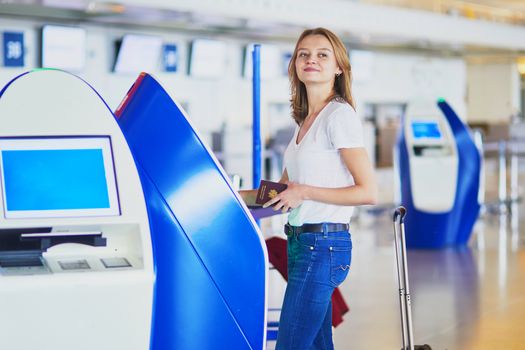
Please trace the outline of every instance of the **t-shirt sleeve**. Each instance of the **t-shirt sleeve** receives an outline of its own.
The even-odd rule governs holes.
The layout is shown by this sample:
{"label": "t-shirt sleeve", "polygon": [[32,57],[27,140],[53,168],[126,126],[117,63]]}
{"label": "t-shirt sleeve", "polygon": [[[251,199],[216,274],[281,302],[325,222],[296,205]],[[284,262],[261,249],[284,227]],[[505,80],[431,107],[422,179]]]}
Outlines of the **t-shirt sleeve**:
{"label": "t-shirt sleeve", "polygon": [[353,148],[364,147],[364,139],[362,122],[354,111],[345,109],[336,111],[330,116],[328,124],[328,136],[333,147],[337,149],[346,148]]}

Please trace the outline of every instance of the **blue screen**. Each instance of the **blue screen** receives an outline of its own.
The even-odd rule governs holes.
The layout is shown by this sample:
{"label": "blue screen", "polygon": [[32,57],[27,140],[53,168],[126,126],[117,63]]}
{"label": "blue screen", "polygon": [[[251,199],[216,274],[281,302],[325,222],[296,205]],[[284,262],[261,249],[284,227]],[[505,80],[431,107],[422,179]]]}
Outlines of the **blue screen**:
{"label": "blue screen", "polygon": [[2,150],[2,159],[7,207],[7,211],[91,209],[109,208],[110,204],[106,179],[102,149],[62,149],[58,150]]}
{"label": "blue screen", "polygon": [[414,138],[437,138],[435,139],[441,138],[441,133],[438,126],[437,122],[413,122],[412,125],[413,134]]}

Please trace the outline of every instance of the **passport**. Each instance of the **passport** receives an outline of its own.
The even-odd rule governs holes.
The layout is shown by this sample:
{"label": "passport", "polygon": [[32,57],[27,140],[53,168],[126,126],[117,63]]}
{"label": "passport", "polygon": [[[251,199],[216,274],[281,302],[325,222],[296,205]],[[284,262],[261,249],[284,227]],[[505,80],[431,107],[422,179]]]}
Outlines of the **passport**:
{"label": "passport", "polygon": [[261,180],[257,193],[255,203],[261,205],[262,205],[275,197],[279,193],[287,189],[287,185],[281,183],[265,180]]}

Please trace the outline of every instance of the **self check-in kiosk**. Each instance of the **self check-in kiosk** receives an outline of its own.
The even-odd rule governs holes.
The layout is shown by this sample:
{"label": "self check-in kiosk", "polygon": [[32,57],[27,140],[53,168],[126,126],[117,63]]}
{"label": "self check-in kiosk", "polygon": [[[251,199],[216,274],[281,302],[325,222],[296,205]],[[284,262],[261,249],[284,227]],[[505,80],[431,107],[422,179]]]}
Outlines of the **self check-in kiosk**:
{"label": "self check-in kiosk", "polygon": [[267,277],[268,263],[265,243],[255,222],[231,185],[227,176],[211,152],[201,140],[184,112],[152,76],[142,73],[115,112],[116,116],[136,161],[143,187],[150,219],[156,274],[154,314],[152,333],[152,349],[164,350],[169,349],[193,350],[198,349],[264,349],[266,336]]}
{"label": "self check-in kiosk", "polygon": [[438,248],[454,245],[465,245],[470,237],[473,226],[478,216],[480,208],[478,197],[480,178],[481,157],[468,129],[446,101],[440,99],[436,106],[423,105],[409,106],[404,117],[397,145],[396,163],[401,191],[401,204],[407,208],[406,225],[407,246],[413,248]]}
{"label": "self check-in kiosk", "polygon": [[152,251],[147,211],[140,180],[129,148],[111,111],[94,89],[76,76],[57,70],[39,70],[24,74],[12,80],[0,92],[0,174],[1,180],[0,213],[0,349],[47,349],[51,350],[92,349],[145,349],[150,348],[154,276]]}

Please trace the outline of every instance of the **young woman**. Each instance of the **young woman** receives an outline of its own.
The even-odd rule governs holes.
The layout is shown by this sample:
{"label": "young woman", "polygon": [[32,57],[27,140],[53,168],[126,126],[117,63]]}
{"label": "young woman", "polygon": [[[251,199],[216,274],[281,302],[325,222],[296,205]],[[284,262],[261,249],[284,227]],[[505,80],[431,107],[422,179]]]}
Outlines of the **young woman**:
{"label": "young woman", "polygon": [[[307,29],[299,37],[288,69],[291,86],[291,104],[293,117],[297,124],[293,138],[285,151],[284,160],[284,169],[280,182],[288,185],[287,189],[263,205],[285,212],[291,209],[285,231],[288,237],[288,282],[281,314],[276,350],[333,349],[331,318],[331,297],[333,290],[345,280],[350,268],[352,244],[348,226],[355,205],[375,204],[377,191],[373,170],[364,147],[362,125],[356,113],[351,93],[351,69],[345,46],[335,34],[324,28]],[[249,203],[254,201],[255,191],[241,191],[241,195]]]}

